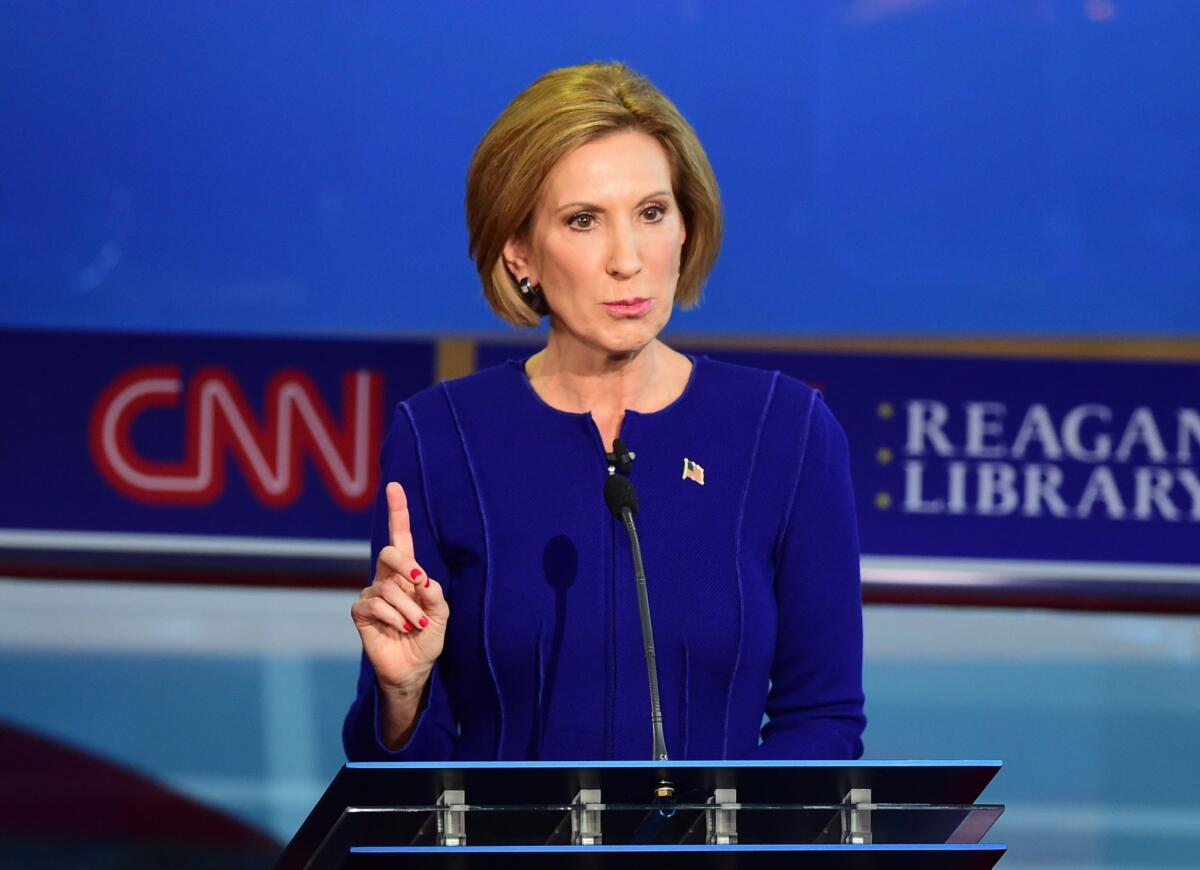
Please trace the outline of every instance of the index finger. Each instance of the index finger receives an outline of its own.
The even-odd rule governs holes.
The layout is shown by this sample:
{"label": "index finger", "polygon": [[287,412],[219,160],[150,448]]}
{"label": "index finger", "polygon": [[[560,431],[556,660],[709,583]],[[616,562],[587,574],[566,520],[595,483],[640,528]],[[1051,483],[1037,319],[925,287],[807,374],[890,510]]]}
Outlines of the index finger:
{"label": "index finger", "polygon": [[392,481],[385,488],[388,512],[389,543],[409,559],[414,559],[413,542],[410,527],[410,519],[407,498],[403,488],[398,482]]}

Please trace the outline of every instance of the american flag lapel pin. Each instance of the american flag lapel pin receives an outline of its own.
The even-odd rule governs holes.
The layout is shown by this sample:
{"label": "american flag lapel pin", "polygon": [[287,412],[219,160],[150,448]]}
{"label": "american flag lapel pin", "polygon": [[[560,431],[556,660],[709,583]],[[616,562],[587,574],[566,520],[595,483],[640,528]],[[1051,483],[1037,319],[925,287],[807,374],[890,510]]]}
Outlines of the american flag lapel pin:
{"label": "american flag lapel pin", "polygon": [[687,480],[691,480],[701,485],[704,485],[704,468],[697,463],[685,457],[683,460],[683,468],[682,479]]}

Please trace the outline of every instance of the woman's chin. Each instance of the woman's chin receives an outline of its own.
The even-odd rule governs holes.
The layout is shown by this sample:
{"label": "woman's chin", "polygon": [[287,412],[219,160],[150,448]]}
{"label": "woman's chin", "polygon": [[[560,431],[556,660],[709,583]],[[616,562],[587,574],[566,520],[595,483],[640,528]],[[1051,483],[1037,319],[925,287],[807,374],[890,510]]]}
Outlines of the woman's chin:
{"label": "woman's chin", "polygon": [[572,328],[568,322],[558,321],[557,326],[552,325],[552,332],[557,332],[559,340],[598,351],[611,358],[635,356],[652,343],[664,328],[669,317],[669,311],[660,313],[652,311],[647,317],[631,318],[614,318],[586,324],[583,328]]}
{"label": "woman's chin", "polygon": [[609,330],[601,337],[600,344],[609,356],[625,356],[636,355],[655,340],[661,330],[661,326],[656,324],[642,323],[638,324],[624,324],[620,330]]}
{"label": "woman's chin", "polygon": [[670,311],[662,313],[652,312],[644,318],[624,319],[608,324],[606,329],[602,330],[605,343],[616,352],[636,353],[654,341],[666,325]]}

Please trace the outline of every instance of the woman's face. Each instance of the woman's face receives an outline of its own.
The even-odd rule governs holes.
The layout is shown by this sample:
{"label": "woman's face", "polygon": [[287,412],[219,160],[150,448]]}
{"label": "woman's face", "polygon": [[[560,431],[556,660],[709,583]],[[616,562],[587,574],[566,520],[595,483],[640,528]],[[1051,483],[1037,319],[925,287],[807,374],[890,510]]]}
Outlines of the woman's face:
{"label": "woman's face", "polygon": [[527,234],[510,241],[504,252],[512,274],[541,285],[555,329],[562,336],[612,356],[637,352],[657,336],[671,315],[686,230],[672,191],[670,164],[662,145],[646,133],[631,130],[614,133],[583,145],[560,160],[550,172]]}

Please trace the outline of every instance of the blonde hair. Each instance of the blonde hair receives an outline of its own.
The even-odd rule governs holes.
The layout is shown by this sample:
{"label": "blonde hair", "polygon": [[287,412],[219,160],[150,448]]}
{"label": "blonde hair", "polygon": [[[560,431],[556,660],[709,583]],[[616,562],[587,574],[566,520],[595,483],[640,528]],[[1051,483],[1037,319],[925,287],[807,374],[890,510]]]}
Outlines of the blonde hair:
{"label": "blonde hair", "polygon": [[684,309],[698,304],[702,286],[716,259],[723,230],[718,185],[708,159],[693,129],[670,101],[645,78],[621,63],[588,63],[547,72],[516,97],[489,128],[473,154],[467,177],[466,209],[470,256],[475,260],[487,301],[501,318],[517,327],[538,325],[545,305],[535,309],[522,298],[516,280],[503,261],[503,248],[509,240],[527,229],[546,178],[557,162],[580,145],[614,132],[635,128],[652,136],[664,147],[671,169],[673,191],[686,229],[675,300]]}

